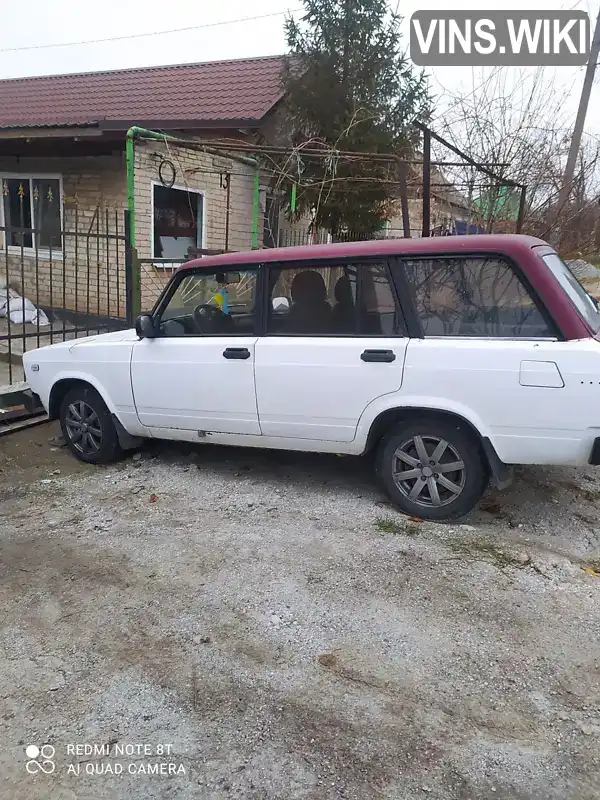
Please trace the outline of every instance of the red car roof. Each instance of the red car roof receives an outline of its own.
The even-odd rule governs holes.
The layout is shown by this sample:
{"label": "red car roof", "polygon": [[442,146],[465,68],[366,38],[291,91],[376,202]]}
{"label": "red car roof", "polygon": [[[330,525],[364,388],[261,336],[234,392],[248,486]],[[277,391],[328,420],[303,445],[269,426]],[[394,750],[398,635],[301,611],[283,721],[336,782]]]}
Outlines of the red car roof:
{"label": "red car roof", "polygon": [[243,252],[235,252],[214,256],[207,256],[188,262],[180,268],[184,270],[201,267],[230,266],[253,263],[261,263],[277,261],[288,261],[366,257],[379,255],[386,256],[394,254],[431,254],[466,251],[488,251],[516,255],[535,246],[547,244],[543,240],[523,235],[505,235],[478,235],[443,237],[384,239],[354,242],[262,249]]}
{"label": "red car roof", "polygon": [[219,267],[223,269],[256,263],[328,260],[348,258],[400,255],[458,254],[462,251],[499,253],[509,257],[518,265],[553,319],[565,339],[576,339],[589,338],[594,333],[579,314],[560,284],[534,248],[545,247],[546,252],[552,251],[547,243],[538,238],[516,234],[496,235],[492,234],[443,237],[429,237],[413,239],[386,239],[355,242],[252,250],[205,257],[191,261],[179,268],[178,272],[201,268],[212,269]]}

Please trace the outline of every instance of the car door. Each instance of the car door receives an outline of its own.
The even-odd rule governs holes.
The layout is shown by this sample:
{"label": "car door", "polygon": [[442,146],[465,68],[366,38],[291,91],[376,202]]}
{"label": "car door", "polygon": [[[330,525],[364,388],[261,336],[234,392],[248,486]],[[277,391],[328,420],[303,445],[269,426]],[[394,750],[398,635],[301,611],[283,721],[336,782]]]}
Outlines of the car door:
{"label": "car door", "polygon": [[[288,263],[270,266],[268,282],[269,296],[266,333],[256,344],[255,367],[259,419],[263,435],[282,438],[348,442],[354,439],[360,416],[368,405],[382,395],[398,391],[401,387],[405,354],[408,341],[387,262],[381,259],[375,262]],[[281,297],[288,298],[289,308],[281,307]]]}
{"label": "car door", "polygon": [[507,463],[547,463],[558,460],[571,451],[575,438],[572,433],[577,426],[570,406],[571,390],[564,390],[574,371],[571,343],[562,341],[552,320],[513,262],[500,254],[473,254],[403,259],[403,269],[416,313],[418,329],[407,350],[403,387],[407,398],[418,397],[423,404],[460,413],[489,434],[500,458]]}
{"label": "car door", "polygon": [[224,433],[260,435],[254,375],[255,348],[257,339],[254,331],[257,272],[255,268],[225,273],[217,273],[203,269],[181,272],[179,280],[174,283],[155,314],[156,338],[146,338],[134,343],[131,366],[131,376],[135,405],[140,421],[148,428],[193,430]]}

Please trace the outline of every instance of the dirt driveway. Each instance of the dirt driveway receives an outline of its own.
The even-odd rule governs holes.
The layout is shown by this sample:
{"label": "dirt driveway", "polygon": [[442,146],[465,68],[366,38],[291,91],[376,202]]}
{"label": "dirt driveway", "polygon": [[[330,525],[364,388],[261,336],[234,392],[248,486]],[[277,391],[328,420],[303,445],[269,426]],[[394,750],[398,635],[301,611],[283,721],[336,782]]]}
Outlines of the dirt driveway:
{"label": "dirt driveway", "polygon": [[600,797],[600,575],[600,473],[592,470],[526,469],[513,490],[488,498],[466,524],[443,526],[409,521],[393,511],[373,485],[367,464],[349,459],[205,448],[157,447],[111,468],[86,468],[47,443],[53,429],[43,426],[0,439],[0,600],[3,611],[0,653],[0,797],[12,800],[104,800],[168,798],[329,799],[495,798],[588,799]]}

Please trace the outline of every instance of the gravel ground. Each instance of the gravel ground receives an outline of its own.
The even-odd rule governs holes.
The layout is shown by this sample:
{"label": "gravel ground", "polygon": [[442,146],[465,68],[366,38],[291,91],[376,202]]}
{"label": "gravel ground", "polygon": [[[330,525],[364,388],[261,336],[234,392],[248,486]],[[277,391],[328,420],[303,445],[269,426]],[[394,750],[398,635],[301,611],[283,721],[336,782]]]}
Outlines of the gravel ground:
{"label": "gravel ground", "polygon": [[592,264],[582,259],[571,259],[566,261],[566,262],[570,269],[577,278],[597,278],[600,274],[600,270]]}
{"label": "gravel ground", "polygon": [[[0,599],[3,610],[0,652],[0,797],[18,800],[104,800],[170,798],[330,799],[494,798],[587,799],[600,797],[600,523],[600,473],[590,469],[523,469],[514,487],[501,495],[490,494],[464,524],[438,525],[409,520],[394,511],[373,484],[367,462],[343,458],[159,445],[110,468],[88,468],[47,443],[53,429],[42,427],[0,439]],[[53,746],[53,773],[26,772],[26,746]],[[103,745],[109,754],[90,755],[82,748]],[[159,764],[176,774],[147,774]]]}

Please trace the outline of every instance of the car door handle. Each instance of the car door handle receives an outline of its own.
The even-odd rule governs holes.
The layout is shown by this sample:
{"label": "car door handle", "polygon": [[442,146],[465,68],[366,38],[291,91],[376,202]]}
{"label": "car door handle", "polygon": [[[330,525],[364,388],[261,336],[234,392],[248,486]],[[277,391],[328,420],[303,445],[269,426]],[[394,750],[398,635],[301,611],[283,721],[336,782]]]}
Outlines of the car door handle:
{"label": "car door handle", "polygon": [[392,362],[397,358],[393,350],[366,349],[361,355],[361,359],[366,362]]}
{"label": "car door handle", "polygon": [[232,359],[245,360],[250,358],[250,352],[247,348],[243,347],[227,347],[223,352],[223,356],[227,359]]}

